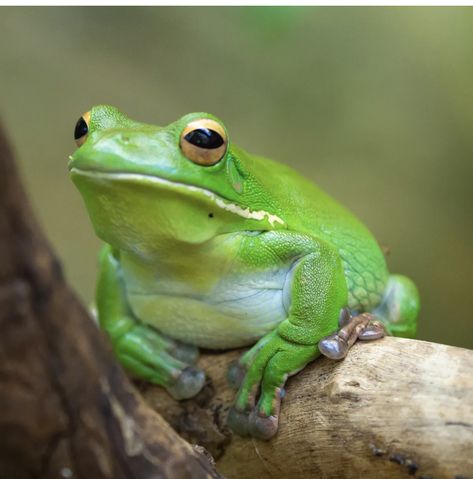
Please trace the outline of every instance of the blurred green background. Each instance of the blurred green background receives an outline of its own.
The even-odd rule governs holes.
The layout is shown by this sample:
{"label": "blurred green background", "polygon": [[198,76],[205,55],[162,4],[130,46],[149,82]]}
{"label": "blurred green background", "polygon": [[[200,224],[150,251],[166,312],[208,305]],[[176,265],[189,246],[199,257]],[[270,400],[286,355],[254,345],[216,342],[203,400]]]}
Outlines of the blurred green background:
{"label": "blurred green background", "polygon": [[67,276],[85,301],[93,297],[98,246],[80,198],[67,176],[67,157],[75,148],[72,136],[76,119],[94,103],[112,103],[136,119],[163,125],[190,111],[210,111],[224,120],[233,141],[248,150],[290,164],[352,209],[370,228],[381,243],[391,246],[390,269],[411,276],[419,286],[422,302],[419,338],[473,348],[472,289],[473,71],[473,8],[195,8],[161,7],[139,8],[4,8],[0,8],[0,114],[12,138],[33,204],[47,233],[62,258]]}

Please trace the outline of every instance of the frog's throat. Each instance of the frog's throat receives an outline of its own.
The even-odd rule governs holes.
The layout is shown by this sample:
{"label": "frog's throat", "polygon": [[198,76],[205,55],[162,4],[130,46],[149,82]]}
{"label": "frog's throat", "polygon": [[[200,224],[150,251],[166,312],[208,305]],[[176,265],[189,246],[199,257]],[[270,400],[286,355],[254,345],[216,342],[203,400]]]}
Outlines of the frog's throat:
{"label": "frog's throat", "polygon": [[93,179],[98,179],[120,181],[137,181],[145,183],[164,186],[205,195],[209,199],[220,208],[229,212],[233,213],[246,219],[252,219],[260,221],[266,219],[272,227],[276,222],[285,226],[285,222],[278,216],[262,210],[251,211],[249,207],[244,208],[236,204],[222,198],[209,190],[184,183],[171,181],[160,177],[148,175],[132,173],[114,172],[104,172],[83,170],[76,168],[71,168],[70,173],[89,177]]}

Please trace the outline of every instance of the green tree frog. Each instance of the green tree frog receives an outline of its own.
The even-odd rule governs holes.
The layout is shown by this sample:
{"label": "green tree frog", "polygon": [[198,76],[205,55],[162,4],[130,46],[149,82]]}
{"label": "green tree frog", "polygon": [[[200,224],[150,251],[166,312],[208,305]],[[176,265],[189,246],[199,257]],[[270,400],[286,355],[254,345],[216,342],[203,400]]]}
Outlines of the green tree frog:
{"label": "green tree frog", "polygon": [[[100,105],[83,115],[76,124],[75,137],[78,147],[68,162],[71,177],[83,198],[97,236],[103,241],[96,297],[99,324],[107,332],[119,361],[136,377],[164,386],[177,400],[195,396],[204,385],[205,373],[197,367],[198,347],[219,350],[252,346],[230,370],[229,377],[239,390],[227,421],[235,433],[269,440],[277,431],[280,404],[287,378],[301,370],[322,352],[331,357],[342,357],[346,352],[347,334],[351,332],[365,340],[381,336],[384,329],[389,334],[407,337],[415,335],[419,301],[415,285],[407,277],[389,274],[382,251],[369,231],[356,217],[303,176],[283,164],[245,152],[231,142],[223,122],[208,113],[189,113],[164,128],[131,120],[113,106]],[[337,333],[341,324],[344,335]]]}

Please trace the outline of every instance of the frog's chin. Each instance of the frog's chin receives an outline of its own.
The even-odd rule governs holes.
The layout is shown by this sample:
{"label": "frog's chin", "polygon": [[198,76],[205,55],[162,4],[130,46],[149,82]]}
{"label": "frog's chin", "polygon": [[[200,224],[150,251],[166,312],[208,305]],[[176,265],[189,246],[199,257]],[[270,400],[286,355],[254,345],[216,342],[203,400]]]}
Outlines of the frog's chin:
{"label": "frog's chin", "polygon": [[195,186],[172,181],[159,177],[127,172],[114,172],[94,171],[71,168],[70,175],[82,195],[97,234],[101,239],[122,249],[129,249],[130,245],[146,250],[155,250],[158,243],[181,241],[188,243],[203,243],[219,234],[248,229],[268,229],[276,223],[283,223],[280,218],[265,211],[253,211],[249,208],[244,208],[223,198],[211,191]]}

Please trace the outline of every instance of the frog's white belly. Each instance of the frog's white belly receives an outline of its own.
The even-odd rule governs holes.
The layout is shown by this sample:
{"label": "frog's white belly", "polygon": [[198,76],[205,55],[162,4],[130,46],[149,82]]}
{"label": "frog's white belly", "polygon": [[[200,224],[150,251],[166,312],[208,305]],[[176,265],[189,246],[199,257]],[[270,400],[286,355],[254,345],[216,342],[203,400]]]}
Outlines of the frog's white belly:
{"label": "frog's white belly", "polygon": [[238,347],[252,344],[286,318],[289,301],[289,289],[287,285],[288,269],[262,272],[247,275],[234,275],[222,279],[206,294],[194,294],[188,284],[177,284],[169,280],[155,291],[141,292],[128,287],[127,298],[134,314],[143,321],[154,326],[165,334],[181,341],[212,349],[222,349]]}

